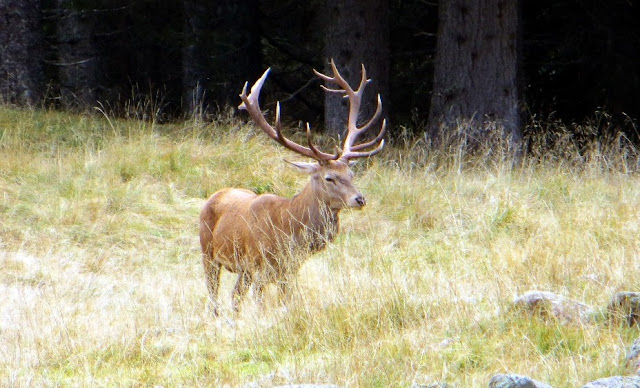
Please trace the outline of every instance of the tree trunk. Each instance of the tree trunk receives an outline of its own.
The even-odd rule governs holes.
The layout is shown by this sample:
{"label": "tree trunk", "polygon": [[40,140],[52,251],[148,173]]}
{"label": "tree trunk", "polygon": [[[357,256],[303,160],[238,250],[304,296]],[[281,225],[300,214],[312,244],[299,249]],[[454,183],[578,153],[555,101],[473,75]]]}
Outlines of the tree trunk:
{"label": "tree trunk", "polygon": [[213,106],[238,105],[239,101],[238,96],[242,89],[244,82],[254,80],[259,76],[261,63],[259,39],[258,4],[257,0],[240,1],[232,0],[225,0],[214,2],[203,0],[184,0],[184,12],[185,16],[183,54],[183,110],[189,114],[197,110],[207,110]]}
{"label": "tree trunk", "polygon": [[62,106],[67,109],[77,108],[82,109],[88,109],[95,106],[97,98],[98,83],[98,56],[93,39],[95,23],[95,16],[91,9],[82,9],[74,6],[75,0],[57,0],[57,21],[56,26],[58,61],[58,73],[60,85],[60,94]]}
{"label": "tree trunk", "polygon": [[[366,89],[360,116],[363,121],[368,120],[373,114],[376,108],[376,97],[379,93],[383,100],[389,97],[389,24],[388,17],[389,7],[388,0],[374,0],[370,1],[358,0],[326,0],[326,31],[325,54],[327,65],[325,74],[331,75],[328,65],[329,59],[333,58],[342,76],[355,88],[361,80],[361,64],[366,67],[368,78],[372,79]],[[324,116],[325,132],[332,136],[344,136],[346,129],[348,106],[347,101],[340,95],[325,92],[325,112]],[[386,117],[386,108],[383,112],[383,117]]]}
{"label": "tree trunk", "polygon": [[[438,141],[449,135],[460,131],[480,141],[495,129],[504,131],[503,136],[511,136],[512,141],[518,142],[521,136],[520,123],[518,73],[519,6],[518,1],[496,0],[440,0],[437,51],[435,61],[434,84],[429,117],[428,130],[433,139]],[[457,127],[464,122],[464,127]]]}
{"label": "tree trunk", "polygon": [[40,0],[0,0],[0,101],[21,105],[31,105],[41,102],[44,86],[43,55],[43,44],[41,22]]}

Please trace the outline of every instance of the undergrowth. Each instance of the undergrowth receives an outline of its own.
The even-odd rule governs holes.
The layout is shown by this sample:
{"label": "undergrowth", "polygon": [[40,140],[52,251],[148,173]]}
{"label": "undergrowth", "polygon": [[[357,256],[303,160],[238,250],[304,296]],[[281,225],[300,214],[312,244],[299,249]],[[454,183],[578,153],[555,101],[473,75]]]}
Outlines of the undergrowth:
{"label": "undergrowth", "polygon": [[290,196],[300,190],[306,180],[281,161],[292,156],[251,126],[227,117],[210,123],[195,119],[183,123],[162,125],[147,121],[114,119],[108,115],[78,115],[1,107],[0,112],[0,374],[0,386],[271,386],[280,384],[329,383],[345,386],[406,386],[444,382],[457,386],[486,386],[492,374],[514,372],[559,386],[575,386],[623,370],[623,354],[639,332],[631,328],[603,325],[565,326],[510,314],[510,305],[515,296],[534,289],[549,290],[603,309],[616,291],[640,289],[639,231],[640,201],[636,150],[622,135],[606,141],[576,142],[556,127],[550,140],[541,131],[558,123],[534,123],[542,130],[528,138],[526,150],[515,153],[497,138],[471,150],[452,145],[433,151],[426,138],[398,141],[379,155],[356,166],[356,185],[366,194],[369,204],[363,212],[343,212],[341,234],[326,250],[311,257],[295,279],[293,299],[285,310],[279,307],[274,290],[268,290],[263,309],[250,296],[237,317],[231,311],[229,294],[236,276],[225,272],[221,289],[222,317],[213,318],[208,302],[197,239],[198,216],[205,199],[220,187],[235,186]]}

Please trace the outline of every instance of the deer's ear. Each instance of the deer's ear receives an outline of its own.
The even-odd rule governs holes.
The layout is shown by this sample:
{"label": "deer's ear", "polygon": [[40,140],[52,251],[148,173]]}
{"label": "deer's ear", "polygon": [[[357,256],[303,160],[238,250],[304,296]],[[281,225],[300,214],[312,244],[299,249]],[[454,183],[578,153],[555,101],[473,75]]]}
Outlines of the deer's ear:
{"label": "deer's ear", "polygon": [[318,171],[319,165],[318,163],[312,162],[311,163],[305,162],[292,162],[285,159],[283,160],[293,166],[301,172],[311,175]]}

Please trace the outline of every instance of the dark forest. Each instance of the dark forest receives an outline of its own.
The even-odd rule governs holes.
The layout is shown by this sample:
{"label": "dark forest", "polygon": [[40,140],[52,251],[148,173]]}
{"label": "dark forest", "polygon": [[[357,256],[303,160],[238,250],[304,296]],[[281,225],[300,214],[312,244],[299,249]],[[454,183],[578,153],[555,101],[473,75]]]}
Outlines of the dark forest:
{"label": "dark forest", "polygon": [[[309,121],[319,129],[327,116],[322,92],[311,69],[325,70],[330,57],[357,76],[359,62],[374,70],[372,76],[385,102],[385,113],[394,127],[416,134],[426,131],[433,107],[434,85],[439,35],[445,36],[446,18],[460,17],[455,38],[464,53],[464,25],[476,29],[467,33],[478,39],[502,33],[515,47],[513,82],[520,117],[519,132],[532,131],[531,120],[557,121],[569,126],[597,122],[601,115],[608,117],[596,129],[596,136],[622,131],[637,142],[636,124],[640,113],[640,26],[634,22],[638,4],[621,0],[610,2],[560,1],[516,2],[513,13],[502,15],[503,2],[377,0],[370,2],[346,1],[183,1],[79,1],[63,0],[21,1],[3,0],[1,8],[0,49],[3,59],[0,68],[0,98],[6,103],[89,111],[99,104],[122,116],[130,113],[130,107],[153,103],[155,120],[174,120],[197,112],[212,116],[239,103],[237,96],[245,81],[253,82],[265,68],[272,67],[271,86],[262,106],[269,109],[278,98],[294,120]],[[494,16],[511,21],[515,31],[491,31],[486,20]],[[465,21],[465,13],[484,8],[489,17],[483,15],[478,25]],[[486,64],[482,45],[469,55]],[[493,114],[471,104],[470,109],[478,115],[493,118]],[[490,99],[497,93],[489,87],[482,99]],[[499,62],[491,71],[506,74]],[[442,52],[450,55],[454,51],[442,44]]]}

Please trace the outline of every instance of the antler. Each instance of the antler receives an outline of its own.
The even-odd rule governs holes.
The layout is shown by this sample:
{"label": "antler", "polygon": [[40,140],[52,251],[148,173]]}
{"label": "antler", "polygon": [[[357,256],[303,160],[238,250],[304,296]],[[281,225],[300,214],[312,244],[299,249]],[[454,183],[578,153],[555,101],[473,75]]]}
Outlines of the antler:
{"label": "antler", "polygon": [[[349,100],[349,110],[347,128],[347,132],[341,154],[340,159],[347,161],[351,159],[369,157],[376,154],[382,150],[384,146],[384,141],[383,137],[386,129],[386,120],[383,119],[380,132],[373,140],[360,144],[354,145],[357,138],[371,127],[374,122],[379,119],[382,112],[382,104],[380,95],[377,96],[377,107],[373,116],[361,127],[356,126],[362,97],[366,84],[372,80],[366,78],[366,70],[363,64],[361,72],[362,74],[358,89],[354,91],[348,83],[340,74],[333,59],[330,62],[333,73],[333,77],[328,76],[314,70],[316,75],[327,82],[334,83],[342,89],[334,89],[323,86],[320,86],[327,92],[344,94]],[[362,151],[373,146],[377,147],[369,151]]]}
{"label": "antler", "polygon": [[269,68],[264,73],[254,84],[251,88],[249,95],[246,94],[248,83],[245,83],[242,93],[239,96],[243,102],[239,105],[239,109],[243,109],[247,111],[260,128],[270,137],[278,142],[285,147],[299,154],[316,160],[321,163],[337,159],[341,156],[336,152],[336,154],[330,154],[322,152],[313,145],[311,136],[310,127],[308,123],[306,127],[307,137],[309,147],[305,147],[286,138],[281,132],[280,111],[280,105],[277,101],[275,116],[275,127],[270,125],[262,114],[259,104],[259,94],[271,68]]}
{"label": "antler", "polygon": [[[386,128],[386,120],[383,119],[380,132],[375,138],[367,142],[354,145],[358,137],[372,126],[379,118],[382,112],[382,104],[380,95],[377,96],[377,108],[371,119],[361,127],[356,126],[364,89],[369,80],[366,76],[366,70],[362,64],[362,77],[358,89],[354,91],[348,83],[340,74],[336,67],[335,63],[332,58],[331,65],[333,72],[333,78],[314,70],[315,74],[324,81],[337,84],[341,89],[333,89],[321,86],[327,92],[344,94],[349,100],[349,110],[347,128],[347,132],[342,149],[334,154],[323,153],[312,142],[310,127],[307,122],[306,128],[308,147],[303,146],[288,139],[281,133],[280,110],[280,103],[276,103],[275,122],[274,126],[269,124],[260,110],[259,101],[259,95],[262,87],[268,75],[270,68],[254,83],[248,96],[247,89],[248,83],[246,83],[240,96],[242,102],[238,107],[247,111],[255,122],[268,136],[277,141],[285,147],[299,154],[316,160],[321,163],[339,159],[345,161],[352,159],[374,156],[384,148],[384,136]],[[373,150],[363,151],[374,146]]]}

